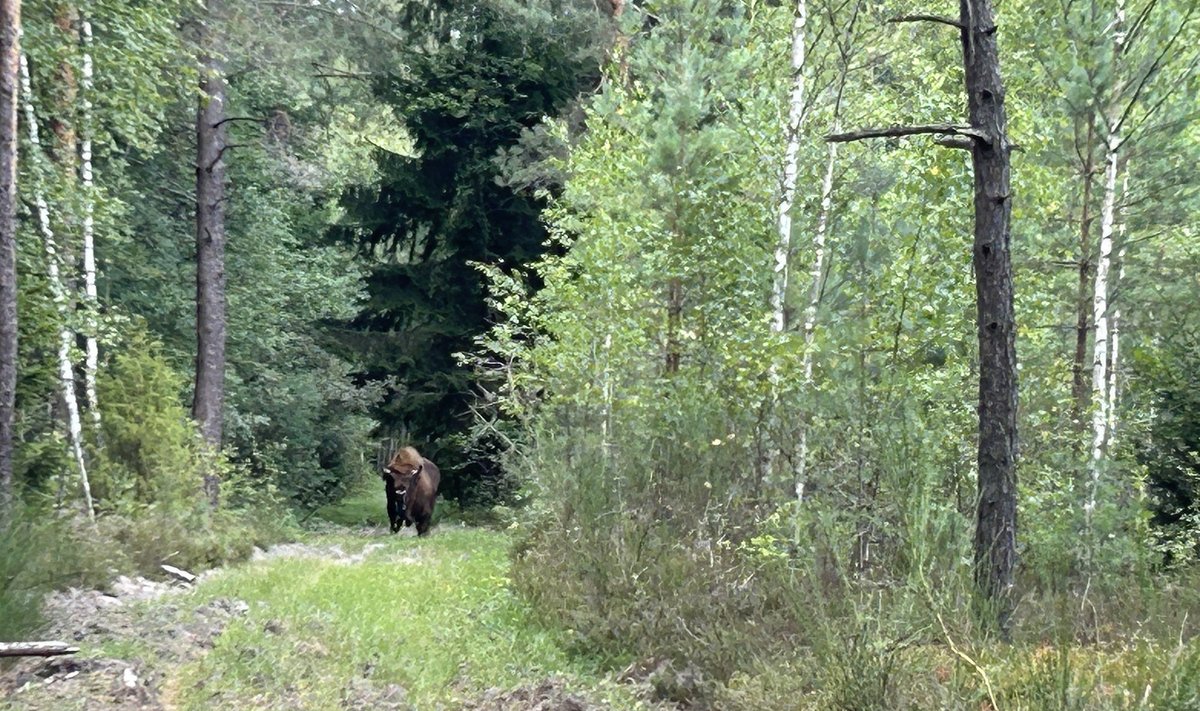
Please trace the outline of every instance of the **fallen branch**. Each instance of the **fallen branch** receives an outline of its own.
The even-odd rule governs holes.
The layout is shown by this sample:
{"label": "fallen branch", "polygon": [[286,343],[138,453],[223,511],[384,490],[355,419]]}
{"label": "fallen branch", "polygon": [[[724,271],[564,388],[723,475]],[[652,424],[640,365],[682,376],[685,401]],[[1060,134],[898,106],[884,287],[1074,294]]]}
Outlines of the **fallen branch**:
{"label": "fallen branch", "polygon": [[42,657],[75,654],[80,650],[64,642],[54,641],[40,641],[32,642],[0,643],[0,657],[18,657],[33,656]]}
{"label": "fallen branch", "polygon": [[160,567],[167,573],[188,583],[192,583],[196,580],[197,576],[185,570],[166,564],[161,564]]}

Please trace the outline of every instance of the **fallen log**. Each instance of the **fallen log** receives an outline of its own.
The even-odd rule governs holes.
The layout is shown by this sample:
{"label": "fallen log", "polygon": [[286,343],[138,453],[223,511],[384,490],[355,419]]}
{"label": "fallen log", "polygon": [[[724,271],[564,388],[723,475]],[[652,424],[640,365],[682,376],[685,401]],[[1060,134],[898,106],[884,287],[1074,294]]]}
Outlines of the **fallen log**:
{"label": "fallen log", "polygon": [[54,641],[39,641],[33,642],[0,643],[0,657],[13,657],[36,656],[42,657],[74,654],[80,650],[64,642]]}

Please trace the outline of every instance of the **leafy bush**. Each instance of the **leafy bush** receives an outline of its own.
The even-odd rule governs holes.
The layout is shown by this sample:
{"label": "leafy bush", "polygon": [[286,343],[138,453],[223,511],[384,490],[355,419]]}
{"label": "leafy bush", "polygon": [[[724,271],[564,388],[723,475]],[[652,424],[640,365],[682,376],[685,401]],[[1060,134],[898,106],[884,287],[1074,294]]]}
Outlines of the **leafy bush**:
{"label": "leafy bush", "polygon": [[37,627],[40,621],[41,594],[44,590],[44,584],[39,579],[38,560],[41,555],[41,531],[34,528],[29,520],[21,517],[0,526],[0,641],[20,640],[24,633]]}
{"label": "leafy bush", "polygon": [[192,501],[199,490],[204,467],[212,465],[202,456],[198,434],[179,397],[186,387],[184,376],[173,370],[161,352],[161,345],[135,329],[98,377],[97,388],[102,411],[102,435],[92,485],[96,499],[106,508],[152,504],[167,507]]}
{"label": "leafy bush", "polygon": [[17,640],[40,625],[42,597],[51,590],[68,586],[99,585],[111,578],[113,572],[111,552],[99,548],[96,535],[79,536],[72,530],[70,521],[31,507],[18,506],[12,518],[0,528],[0,641]]}

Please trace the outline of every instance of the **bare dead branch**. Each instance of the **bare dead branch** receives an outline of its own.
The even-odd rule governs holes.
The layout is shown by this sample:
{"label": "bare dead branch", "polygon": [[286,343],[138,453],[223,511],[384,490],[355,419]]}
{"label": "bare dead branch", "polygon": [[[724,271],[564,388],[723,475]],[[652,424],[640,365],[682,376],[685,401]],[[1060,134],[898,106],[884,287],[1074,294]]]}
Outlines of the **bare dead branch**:
{"label": "bare dead branch", "polygon": [[373,30],[399,42],[405,42],[405,38],[396,32],[386,27],[376,18],[365,18],[356,13],[340,13],[333,9],[316,4],[303,4],[299,2],[280,0],[262,0],[262,4],[280,8],[319,13],[331,16],[339,20],[363,26]]}
{"label": "bare dead branch", "polygon": [[863,129],[846,133],[827,135],[825,140],[832,143],[856,141],[871,138],[901,137],[905,136],[929,134],[944,136],[957,136],[979,141],[987,145],[991,145],[991,137],[984,132],[969,125],[962,124],[939,123],[935,124],[909,125],[907,126],[899,125]]}
{"label": "bare dead branch", "polygon": [[947,25],[963,31],[964,27],[959,21],[949,17],[926,14],[913,14],[895,17],[888,20],[887,23],[903,23],[926,22]]}
{"label": "bare dead branch", "polygon": [[52,656],[72,654],[78,653],[78,648],[61,641],[39,641],[34,642],[0,643],[0,657],[45,656]]}
{"label": "bare dead branch", "polygon": [[213,124],[213,128],[219,127],[227,123],[241,121],[259,123],[265,123],[266,118],[262,117],[227,117]]}

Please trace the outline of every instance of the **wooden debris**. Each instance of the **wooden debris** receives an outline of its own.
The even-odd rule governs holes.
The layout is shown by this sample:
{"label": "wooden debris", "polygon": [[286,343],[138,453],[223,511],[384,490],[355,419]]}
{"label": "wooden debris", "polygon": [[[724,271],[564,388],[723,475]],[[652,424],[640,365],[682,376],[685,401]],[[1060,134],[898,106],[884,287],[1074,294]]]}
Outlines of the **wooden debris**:
{"label": "wooden debris", "polygon": [[197,576],[189,572],[167,564],[162,564],[160,567],[167,573],[188,583],[192,583],[196,580]]}
{"label": "wooden debris", "polygon": [[78,648],[72,646],[67,643],[58,641],[38,641],[31,642],[0,643],[0,657],[47,656],[53,656],[73,654],[79,652]]}

